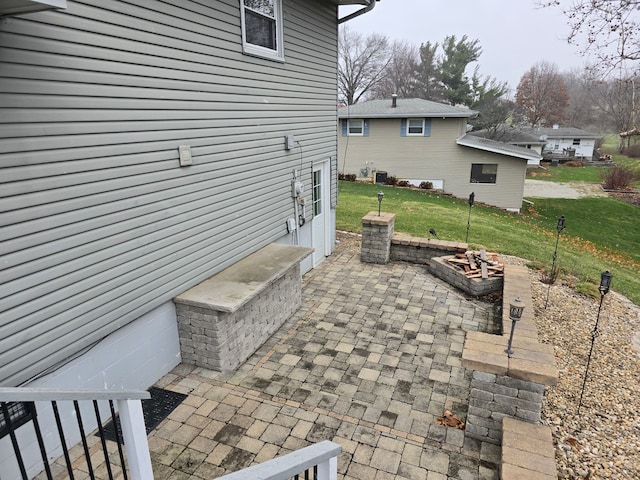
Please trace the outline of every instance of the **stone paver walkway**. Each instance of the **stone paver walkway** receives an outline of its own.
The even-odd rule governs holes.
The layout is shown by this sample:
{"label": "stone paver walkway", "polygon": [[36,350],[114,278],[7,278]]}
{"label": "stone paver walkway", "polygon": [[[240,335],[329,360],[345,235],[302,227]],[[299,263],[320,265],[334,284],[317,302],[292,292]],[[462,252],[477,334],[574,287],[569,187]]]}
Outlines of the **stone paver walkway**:
{"label": "stone paver walkway", "polygon": [[499,447],[465,437],[464,431],[438,425],[436,420],[446,409],[466,418],[472,372],[461,367],[461,355],[466,331],[485,330],[493,312],[489,305],[465,299],[461,293],[427,273],[425,266],[400,263],[385,265],[362,264],[355,252],[336,253],[304,278],[302,308],[234,374],[223,374],[181,364],[157,385],[190,395],[150,436],[150,447],[156,479],[211,479],[325,439],[335,441],[344,448],[338,461],[339,479],[390,480],[498,479]]}

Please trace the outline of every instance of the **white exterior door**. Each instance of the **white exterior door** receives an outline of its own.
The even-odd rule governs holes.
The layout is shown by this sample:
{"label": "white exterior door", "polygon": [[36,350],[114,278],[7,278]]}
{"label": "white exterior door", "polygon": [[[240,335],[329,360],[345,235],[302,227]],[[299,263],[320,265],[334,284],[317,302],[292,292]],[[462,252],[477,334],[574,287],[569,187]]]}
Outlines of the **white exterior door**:
{"label": "white exterior door", "polygon": [[330,254],[329,244],[330,226],[330,181],[329,162],[325,161],[314,165],[312,180],[312,204],[311,206],[313,215],[312,228],[312,247],[314,248],[313,259],[313,267],[317,266],[326,256]]}

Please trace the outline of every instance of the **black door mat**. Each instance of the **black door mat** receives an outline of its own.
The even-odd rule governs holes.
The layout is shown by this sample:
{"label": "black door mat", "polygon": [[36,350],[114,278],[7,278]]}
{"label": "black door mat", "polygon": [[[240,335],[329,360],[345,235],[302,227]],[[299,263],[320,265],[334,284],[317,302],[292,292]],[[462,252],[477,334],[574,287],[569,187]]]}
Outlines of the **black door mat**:
{"label": "black door mat", "polygon": [[[187,395],[171,391],[156,387],[151,387],[149,391],[151,395],[151,399],[142,399],[142,405],[143,413],[147,434],[160,424],[187,396]],[[105,439],[116,441],[116,432],[114,426],[113,419],[103,427]],[[125,444],[120,432],[117,439],[120,444]],[[118,415],[115,416],[118,423],[118,431],[121,432]],[[99,430],[96,435],[99,436]]]}

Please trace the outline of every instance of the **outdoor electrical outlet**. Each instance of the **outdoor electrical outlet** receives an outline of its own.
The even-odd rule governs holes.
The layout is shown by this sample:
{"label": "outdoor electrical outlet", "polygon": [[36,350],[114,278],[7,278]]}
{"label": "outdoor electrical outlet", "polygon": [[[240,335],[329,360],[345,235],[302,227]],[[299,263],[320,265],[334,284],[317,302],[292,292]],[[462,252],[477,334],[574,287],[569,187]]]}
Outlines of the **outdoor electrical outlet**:
{"label": "outdoor electrical outlet", "polygon": [[289,135],[285,135],[285,148],[286,150],[290,150],[294,148],[295,144],[295,140],[294,135],[290,134]]}

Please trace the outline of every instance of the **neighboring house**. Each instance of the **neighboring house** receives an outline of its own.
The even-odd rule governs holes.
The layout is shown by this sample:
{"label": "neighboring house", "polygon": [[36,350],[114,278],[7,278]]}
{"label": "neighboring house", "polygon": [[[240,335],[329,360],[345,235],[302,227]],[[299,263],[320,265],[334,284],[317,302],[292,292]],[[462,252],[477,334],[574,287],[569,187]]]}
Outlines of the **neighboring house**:
{"label": "neighboring house", "polygon": [[543,154],[555,157],[561,157],[585,159],[591,160],[594,153],[596,142],[601,136],[577,128],[569,127],[560,127],[555,124],[552,128],[534,127],[522,128],[521,132],[531,134],[546,142],[546,145],[543,150]]}
{"label": "neighboring house", "polygon": [[[113,0],[14,0],[0,3],[0,226],[0,386],[45,386],[59,388],[146,388],[181,361],[173,298],[272,242],[314,247],[314,254],[301,266],[304,272],[330,254],[334,245],[337,165],[336,112],[338,5],[359,4],[364,11],[373,8],[374,0],[179,0],[134,2]],[[0,445],[0,478],[3,458],[12,449]]]}
{"label": "neighboring house", "polygon": [[523,131],[521,128],[504,125],[492,130],[485,130],[473,131],[468,134],[516,146],[533,150],[538,154],[539,158],[530,158],[528,161],[528,167],[539,166],[539,162],[542,157],[543,149],[548,142],[542,139],[534,133]]}
{"label": "neighboring house", "polygon": [[541,159],[539,155],[533,150],[491,141],[485,141],[467,134],[467,119],[476,115],[475,111],[420,99],[376,100],[340,108],[338,112],[340,121],[339,154],[339,168],[341,172],[355,174],[362,179],[376,179],[376,173],[384,172],[399,179],[404,179],[417,186],[424,181],[432,182],[434,187],[461,198],[467,198],[472,191],[477,201],[513,211],[519,211],[522,203],[527,162]]}

